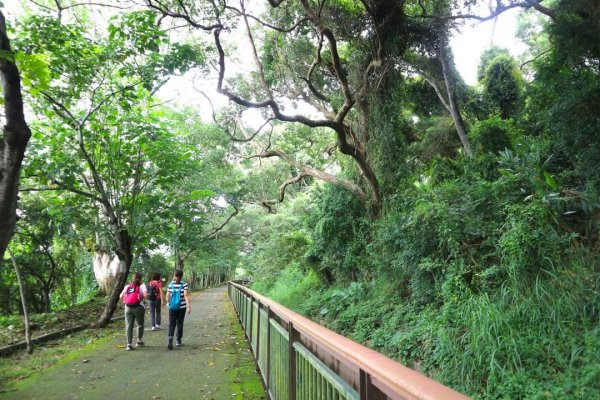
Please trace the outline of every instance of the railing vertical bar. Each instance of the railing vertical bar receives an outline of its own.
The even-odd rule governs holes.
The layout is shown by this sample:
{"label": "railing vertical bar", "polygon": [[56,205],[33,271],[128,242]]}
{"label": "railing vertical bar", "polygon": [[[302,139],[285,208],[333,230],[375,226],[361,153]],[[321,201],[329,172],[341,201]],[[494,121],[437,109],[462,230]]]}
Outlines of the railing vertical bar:
{"label": "railing vertical bar", "polygon": [[289,400],[296,400],[296,352],[294,346],[293,346],[295,342],[299,341],[299,333],[294,327],[292,322],[288,322],[288,330],[289,344],[288,342],[289,371],[288,382]]}
{"label": "railing vertical bar", "polygon": [[271,380],[271,373],[270,369],[271,365],[271,342],[270,344],[271,336],[271,322],[270,324],[271,316],[271,310],[269,305],[266,306],[267,321],[266,344],[267,348],[266,349],[265,377],[265,384],[267,391],[267,400],[271,400],[269,392]]}
{"label": "railing vertical bar", "polygon": [[256,362],[257,360],[259,367],[260,365],[260,315],[260,300],[257,299],[256,302],[257,309],[256,312],[257,319],[256,326]]}
{"label": "railing vertical bar", "polygon": [[317,393],[317,370],[314,369],[312,365],[311,364],[310,371],[310,392],[311,397],[314,397]]}
{"label": "railing vertical bar", "polygon": [[373,390],[371,376],[363,370],[361,368],[359,377],[360,379],[360,386],[359,388],[360,400],[369,400],[372,398]]}
{"label": "railing vertical bar", "polygon": [[305,386],[304,373],[304,365],[302,357],[298,357],[296,358],[297,364],[297,386],[298,384],[297,400],[303,400],[305,399],[304,390]]}

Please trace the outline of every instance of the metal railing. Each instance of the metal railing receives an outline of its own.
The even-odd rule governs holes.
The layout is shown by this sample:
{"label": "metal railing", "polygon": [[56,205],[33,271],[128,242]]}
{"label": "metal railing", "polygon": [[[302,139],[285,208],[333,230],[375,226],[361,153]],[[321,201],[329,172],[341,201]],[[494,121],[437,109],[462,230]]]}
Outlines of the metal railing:
{"label": "metal railing", "polygon": [[467,397],[380,354],[321,326],[239,284],[228,282],[229,294],[252,349],[259,370],[270,400],[465,400]]}

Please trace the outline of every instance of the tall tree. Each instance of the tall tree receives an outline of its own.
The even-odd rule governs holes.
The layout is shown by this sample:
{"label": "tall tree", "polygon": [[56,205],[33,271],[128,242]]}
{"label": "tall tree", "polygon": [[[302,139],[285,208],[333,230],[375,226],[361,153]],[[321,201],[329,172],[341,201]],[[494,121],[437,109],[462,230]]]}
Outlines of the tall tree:
{"label": "tall tree", "polygon": [[0,83],[3,92],[4,118],[3,136],[0,142],[0,261],[2,259],[15,227],[19,184],[19,175],[26,148],[31,135],[31,132],[25,120],[21,90],[21,81],[19,73],[7,33],[5,16],[0,10]]}
{"label": "tall tree", "polygon": [[121,289],[125,284],[134,256],[135,247],[147,242],[152,232],[147,225],[152,223],[152,210],[161,200],[151,195],[153,187],[175,176],[177,169],[169,170],[177,150],[161,120],[160,111],[152,108],[151,92],[157,88],[168,74],[198,63],[198,53],[188,46],[172,46],[167,53],[160,47],[166,39],[166,33],[156,27],[154,15],[147,12],[136,12],[120,15],[108,25],[108,34],[104,36],[98,34],[93,42],[88,39],[84,27],[78,24],[65,23],[52,18],[35,16],[24,22],[28,27],[20,42],[21,50],[28,54],[48,54],[52,83],[34,97],[34,107],[41,121],[37,126],[38,143],[36,165],[41,183],[50,184],[48,189],[67,190],[87,198],[96,207],[119,264],[115,285],[111,289],[108,302],[96,325],[103,326],[109,321],[116,307]]}

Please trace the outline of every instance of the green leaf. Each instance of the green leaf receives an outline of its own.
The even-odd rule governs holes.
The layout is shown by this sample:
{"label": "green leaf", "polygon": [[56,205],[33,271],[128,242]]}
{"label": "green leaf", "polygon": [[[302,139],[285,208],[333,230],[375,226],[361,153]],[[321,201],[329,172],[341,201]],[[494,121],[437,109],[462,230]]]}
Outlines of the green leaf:
{"label": "green leaf", "polygon": [[16,62],[21,74],[23,85],[28,88],[31,93],[35,95],[42,91],[46,90],[49,86],[51,79],[51,73],[49,67],[49,56],[45,54],[26,54],[22,52],[18,52],[16,55]]}
{"label": "green leaf", "polygon": [[552,176],[552,175],[547,172],[544,172],[544,176],[546,184],[552,189],[557,189],[558,187],[558,185],[556,181]]}

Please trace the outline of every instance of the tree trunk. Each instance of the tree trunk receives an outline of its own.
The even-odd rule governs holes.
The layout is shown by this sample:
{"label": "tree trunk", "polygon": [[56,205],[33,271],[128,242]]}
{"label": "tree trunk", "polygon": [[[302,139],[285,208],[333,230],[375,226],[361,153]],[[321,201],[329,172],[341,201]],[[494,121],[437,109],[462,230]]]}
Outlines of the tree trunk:
{"label": "tree trunk", "polygon": [[449,110],[453,120],[460,139],[467,156],[473,157],[473,152],[466,133],[464,122],[458,108],[454,93],[454,78],[450,70],[447,59],[446,46],[445,42],[440,44],[439,57],[441,62],[442,68],[447,94]]}
{"label": "tree trunk", "polygon": [[6,249],[13,234],[17,218],[16,213],[19,185],[19,176],[23,158],[31,133],[24,116],[19,72],[15,63],[6,31],[4,14],[0,10],[0,50],[3,54],[0,58],[0,85],[3,91],[4,109],[6,124],[3,129],[3,137],[0,141],[0,260],[2,260]]}
{"label": "tree trunk", "polygon": [[109,296],[108,301],[101,315],[93,327],[97,328],[101,328],[107,325],[112,317],[117,306],[121,292],[125,286],[133,259],[132,246],[132,241],[129,233],[125,230],[120,230],[115,233],[115,239],[117,246],[117,254],[119,261],[119,268],[116,277],[116,282]]}
{"label": "tree trunk", "polygon": [[184,256],[182,255],[180,250],[178,250],[176,255],[175,270],[184,270],[184,266],[185,260]]}
{"label": "tree trunk", "polygon": [[355,145],[349,145],[346,140],[347,137],[352,137],[353,135],[348,132],[351,128],[349,127],[343,127],[339,133],[338,131],[338,147],[341,153],[352,157],[355,161],[361,173],[362,178],[367,184],[371,192],[371,200],[370,209],[372,216],[377,217],[381,207],[381,196],[378,179],[367,159],[366,152]]}
{"label": "tree trunk", "polygon": [[51,290],[49,286],[47,286],[42,288],[42,300],[43,312],[48,314],[51,310],[51,301],[50,294]]}
{"label": "tree trunk", "polygon": [[112,257],[104,250],[97,250],[93,259],[93,269],[95,277],[100,289],[100,292],[105,295],[110,293],[110,289],[114,287],[117,280],[117,276],[119,269],[120,261],[118,257]]}
{"label": "tree trunk", "polygon": [[196,288],[198,284],[198,274],[195,272],[194,271],[192,275],[193,287]]}
{"label": "tree trunk", "polygon": [[18,265],[14,256],[14,255],[10,249],[8,249],[15,271],[18,283],[22,306],[24,319],[25,333],[25,337],[27,349],[27,353],[30,354],[33,352],[33,347],[31,339],[30,328],[30,323],[28,313],[28,309],[25,294],[24,286]]}

